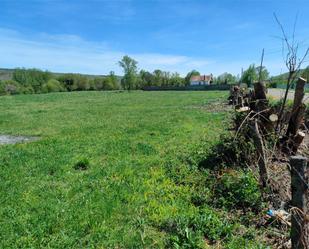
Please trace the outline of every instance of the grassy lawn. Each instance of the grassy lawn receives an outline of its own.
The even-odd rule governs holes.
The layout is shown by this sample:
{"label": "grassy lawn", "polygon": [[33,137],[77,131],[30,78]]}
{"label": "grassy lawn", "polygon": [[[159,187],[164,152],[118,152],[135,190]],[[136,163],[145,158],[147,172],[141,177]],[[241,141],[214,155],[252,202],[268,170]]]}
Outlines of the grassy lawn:
{"label": "grassy lawn", "polygon": [[[196,170],[199,154],[204,155],[209,147],[218,141],[219,136],[225,129],[226,111],[213,103],[226,98],[227,92],[136,92],[128,93],[106,92],[76,92],[36,95],[25,95],[0,97],[0,134],[25,135],[41,135],[41,140],[24,144],[0,146],[0,188],[1,194],[0,217],[0,248],[160,248],[181,245],[181,236],[175,237],[173,229],[169,229],[169,222],[178,217],[194,217],[201,212],[201,208],[193,204],[193,198],[199,183],[200,175]],[[218,214],[204,206],[205,211],[212,215],[207,222],[212,225],[204,231],[207,237],[215,240],[226,227]],[[74,167],[80,160],[89,160],[88,169],[82,170]],[[190,158],[194,151],[195,156]]]}

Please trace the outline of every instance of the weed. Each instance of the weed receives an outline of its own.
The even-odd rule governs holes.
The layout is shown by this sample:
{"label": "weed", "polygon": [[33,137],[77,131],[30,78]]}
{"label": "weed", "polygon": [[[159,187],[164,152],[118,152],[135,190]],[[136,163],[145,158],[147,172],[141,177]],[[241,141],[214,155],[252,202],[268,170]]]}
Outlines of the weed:
{"label": "weed", "polygon": [[90,164],[89,160],[86,158],[80,158],[74,165],[74,169],[77,170],[87,170],[89,168]]}

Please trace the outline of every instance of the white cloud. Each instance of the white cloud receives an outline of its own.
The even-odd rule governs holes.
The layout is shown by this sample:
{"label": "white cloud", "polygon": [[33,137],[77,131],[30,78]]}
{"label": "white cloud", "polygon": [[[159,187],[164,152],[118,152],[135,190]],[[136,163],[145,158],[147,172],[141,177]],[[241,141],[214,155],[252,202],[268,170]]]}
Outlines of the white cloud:
{"label": "white cloud", "polygon": [[[75,35],[50,35],[45,33],[37,34],[31,37],[24,36],[15,31],[11,30],[0,29],[0,67],[25,67],[29,68],[33,67],[58,72],[75,72],[97,74],[105,74],[112,70],[121,75],[121,71],[117,63],[126,52],[113,50],[106,43],[102,43],[86,41]],[[139,67],[152,71],[158,68],[171,71],[177,71],[183,74],[194,68],[201,69],[208,64],[208,60],[202,60],[180,55],[170,55],[151,53],[146,53],[140,54],[128,54],[139,62]]]}
{"label": "white cloud", "polygon": [[[106,42],[94,42],[83,40],[81,37],[73,35],[52,35],[45,33],[35,34],[30,37],[21,34],[13,30],[0,29],[0,67],[14,68],[18,67],[35,68],[57,72],[75,72],[93,74],[106,74],[110,71],[114,71],[118,74],[123,74],[117,63],[126,52],[114,50]],[[131,56],[139,62],[139,68],[151,71],[158,69],[175,72],[179,72],[181,75],[185,75],[189,70],[195,69],[205,74],[212,73],[216,75],[226,72],[230,72],[236,74],[240,73],[242,67],[246,68],[253,61],[234,61],[214,60],[210,58],[199,58],[182,55],[163,54],[153,53],[133,53],[128,56]],[[278,62],[268,63],[277,73],[282,69],[278,67]]]}

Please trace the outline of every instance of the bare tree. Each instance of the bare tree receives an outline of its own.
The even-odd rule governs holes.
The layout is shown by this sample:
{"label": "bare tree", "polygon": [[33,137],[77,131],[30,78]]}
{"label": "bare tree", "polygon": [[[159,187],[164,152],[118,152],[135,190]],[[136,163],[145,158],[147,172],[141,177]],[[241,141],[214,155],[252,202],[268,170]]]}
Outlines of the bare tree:
{"label": "bare tree", "polygon": [[295,33],[297,18],[295,19],[293,31],[292,38],[289,38],[283,26],[279,20],[276,14],[274,13],[275,19],[281,30],[282,34],[281,38],[283,43],[282,47],[282,51],[286,67],[287,67],[288,71],[287,85],[285,91],[284,97],[281,105],[278,117],[278,121],[276,129],[278,133],[280,133],[283,113],[286,104],[288,93],[292,84],[297,76],[300,70],[303,63],[308,55],[309,51],[309,47],[307,48],[302,56],[299,55],[299,51],[300,43],[295,40]]}

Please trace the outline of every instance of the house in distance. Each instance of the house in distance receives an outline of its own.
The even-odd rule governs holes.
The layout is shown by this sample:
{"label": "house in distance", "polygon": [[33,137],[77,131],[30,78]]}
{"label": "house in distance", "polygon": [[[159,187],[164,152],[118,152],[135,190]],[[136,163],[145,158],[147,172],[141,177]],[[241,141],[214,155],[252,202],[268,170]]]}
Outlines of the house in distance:
{"label": "house in distance", "polygon": [[206,75],[192,76],[190,79],[190,85],[210,85],[213,81],[213,76],[211,73],[210,75]]}

